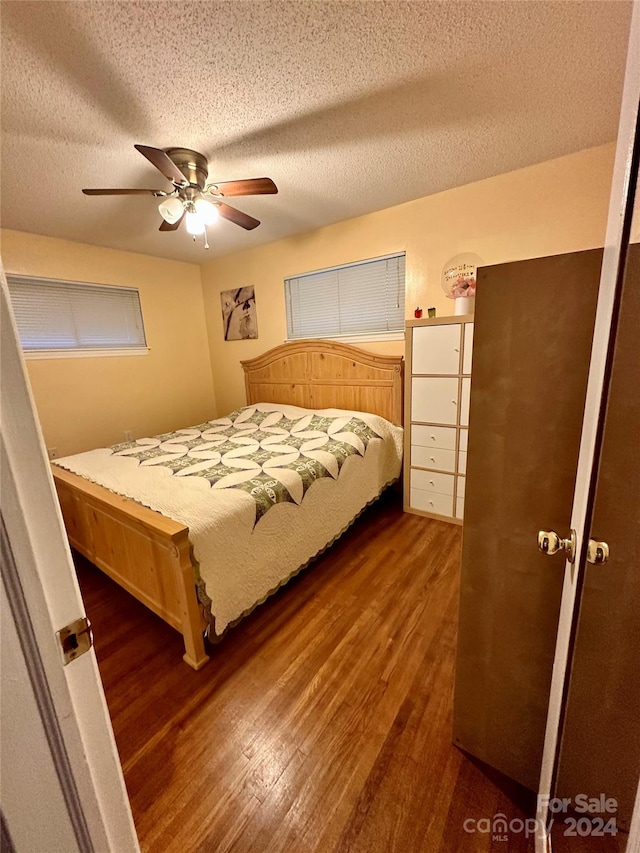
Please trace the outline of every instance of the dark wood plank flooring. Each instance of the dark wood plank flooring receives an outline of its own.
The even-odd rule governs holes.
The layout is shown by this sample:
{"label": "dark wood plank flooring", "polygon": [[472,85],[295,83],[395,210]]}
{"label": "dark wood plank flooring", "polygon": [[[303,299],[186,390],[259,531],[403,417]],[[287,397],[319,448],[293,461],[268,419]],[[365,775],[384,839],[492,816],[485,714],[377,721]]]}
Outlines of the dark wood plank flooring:
{"label": "dark wood plank flooring", "polygon": [[213,650],[210,664],[196,674],[182,662],[181,637],[80,557],[78,571],[88,613],[94,628],[96,649],[142,850],[166,853],[199,851],[247,853],[324,853],[348,851],[355,853],[454,853],[458,851],[533,851],[533,841],[513,832],[505,844],[485,832],[466,832],[464,823],[504,813],[509,820],[531,816],[531,797],[451,746],[451,717],[461,533],[458,527],[402,513],[397,494],[389,494],[368,511],[345,536],[310,568],[239,625]]}

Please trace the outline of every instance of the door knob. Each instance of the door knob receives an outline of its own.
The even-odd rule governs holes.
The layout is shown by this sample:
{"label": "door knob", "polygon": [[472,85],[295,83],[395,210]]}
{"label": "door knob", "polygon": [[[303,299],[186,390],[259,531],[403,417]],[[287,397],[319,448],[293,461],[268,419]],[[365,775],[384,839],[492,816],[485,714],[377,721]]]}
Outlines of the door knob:
{"label": "door knob", "polygon": [[607,543],[602,541],[595,541],[591,538],[588,544],[587,559],[589,563],[596,564],[602,564],[608,561],[609,557],[609,547]]}
{"label": "door knob", "polygon": [[546,531],[542,530],[538,532],[538,547],[540,551],[546,554],[552,555],[560,551],[566,552],[568,562],[573,563],[575,559],[576,545],[576,534],[575,530],[571,530],[569,538],[563,539],[554,531]]}

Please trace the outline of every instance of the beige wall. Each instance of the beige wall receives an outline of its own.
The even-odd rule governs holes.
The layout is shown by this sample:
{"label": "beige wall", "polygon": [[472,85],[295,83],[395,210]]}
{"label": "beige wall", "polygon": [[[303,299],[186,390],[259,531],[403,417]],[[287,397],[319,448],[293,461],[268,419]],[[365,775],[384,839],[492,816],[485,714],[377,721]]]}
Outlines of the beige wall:
{"label": "beige wall", "polygon": [[203,307],[200,268],[196,265],[154,258],[19,232],[3,230],[1,251],[5,272],[136,287],[140,293],[149,353],[143,356],[123,357],[81,357],[27,361],[28,371],[47,447],[56,447],[60,456],[122,441],[124,430],[131,430],[134,437],[146,436],[197,423],[215,416],[215,401]]}
{"label": "beige wall", "polygon": [[[453,312],[440,286],[441,269],[458,252],[476,252],[488,264],[596,247],[603,244],[614,148],[610,145],[578,153],[215,260],[202,267],[12,231],[2,230],[2,258],[7,272],[138,287],[140,292],[150,354],[136,357],[80,358],[28,361],[28,369],[47,444],[63,455],[122,440],[125,429],[137,436],[155,434],[224,413],[245,402],[241,359],[251,358],[284,341],[286,333],[283,279],[287,276],[403,250],[407,253],[407,316],[417,306],[436,306],[439,317]],[[219,291],[253,284],[256,289],[259,335],[257,341],[223,341]],[[362,345],[373,351],[402,353],[403,342]]]}
{"label": "beige wall", "polygon": [[[445,297],[440,284],[441,272],[448,259],[461,252],[474,252],[489,264],[591,248],[603,244],[614,151],[614,145],[607,145],[478,182],[240,253],[216,259],[201,268],[213,374],[220,413],[231,410],[245,401],[240,359],[251,358],[284,341],[286,332],[283,278],[287,276],[402,250],[406,251],[407,316],[411,316],[416,305],[436,307],[439,317],[453,313],[452,302]],[[258,340],[225,342],[223,338],[219,292],[225,289],[255,285],[259,333]],[[363,348],[392,353],[403,352],[402,342],[382,344],[362,344]]]}

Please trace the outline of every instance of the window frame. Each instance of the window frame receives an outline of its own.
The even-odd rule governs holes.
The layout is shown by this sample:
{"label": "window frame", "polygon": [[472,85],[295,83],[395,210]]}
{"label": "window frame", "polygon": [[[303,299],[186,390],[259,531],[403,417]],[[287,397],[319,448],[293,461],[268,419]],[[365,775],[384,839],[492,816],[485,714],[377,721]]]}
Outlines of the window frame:
{"label": "window frame", "polygon": [[[343,264],[339,264],[302,273],[284,276],[284,294],[287,332],[285,338],[287,343],[303,340],[333,340],[346,343],[382,342],[391,341],[405,341],[406,305],[406,250],[402,250],[382,255],[363,259]],[[405,264],[403,288],[403,298],[402,327],[394,330],[355,333],[342,335],[337,334],[289,337],[290,299],[290,292],[288,286],[289,281],[361,266],[377,262],[390,260],[395,258],[402,258]]]}
{"label": "window frame", "polygon": [[28,360],[72,358],[138,356],[147,355],[150,351],[147,341],[146,330],[142,308],[142,302],[138,288],[127,285],[117,285],[66,279],[51,278],[40,276],[6,273],[6,277],[10,300],[12,300],[11,289],[12,283],[26,285],[67,287],[71,286],[75,289],[95,290],[119,292],[127,292],[136,296],[138,305],[141,324],[141,336],[144,344],[134,345],[118,344],[88,347],[82,346],[39,348],[26,348],[22,340],[20,325],[16,315],[15,320],[23,355]]}

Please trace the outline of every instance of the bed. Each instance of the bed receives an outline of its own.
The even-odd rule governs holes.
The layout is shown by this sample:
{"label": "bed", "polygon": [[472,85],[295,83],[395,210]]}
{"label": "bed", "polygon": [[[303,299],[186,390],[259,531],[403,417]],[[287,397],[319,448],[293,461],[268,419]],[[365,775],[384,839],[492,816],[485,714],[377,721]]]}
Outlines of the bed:
{"label": "bed", "polygon": [[[281,345],[252,360],[242,362],[248,404],[223,417],[171,433],[59,459],[51,467],[69,540],[72,546],[183,635],[186,663],[198,670],[208,662],[204,634],[214,641],[328,547],[400,472],[402,440],[403,357],[382,356],[336,342],[304,341]],[[204,508],[214,491],[220,510],[214,517]]]}

